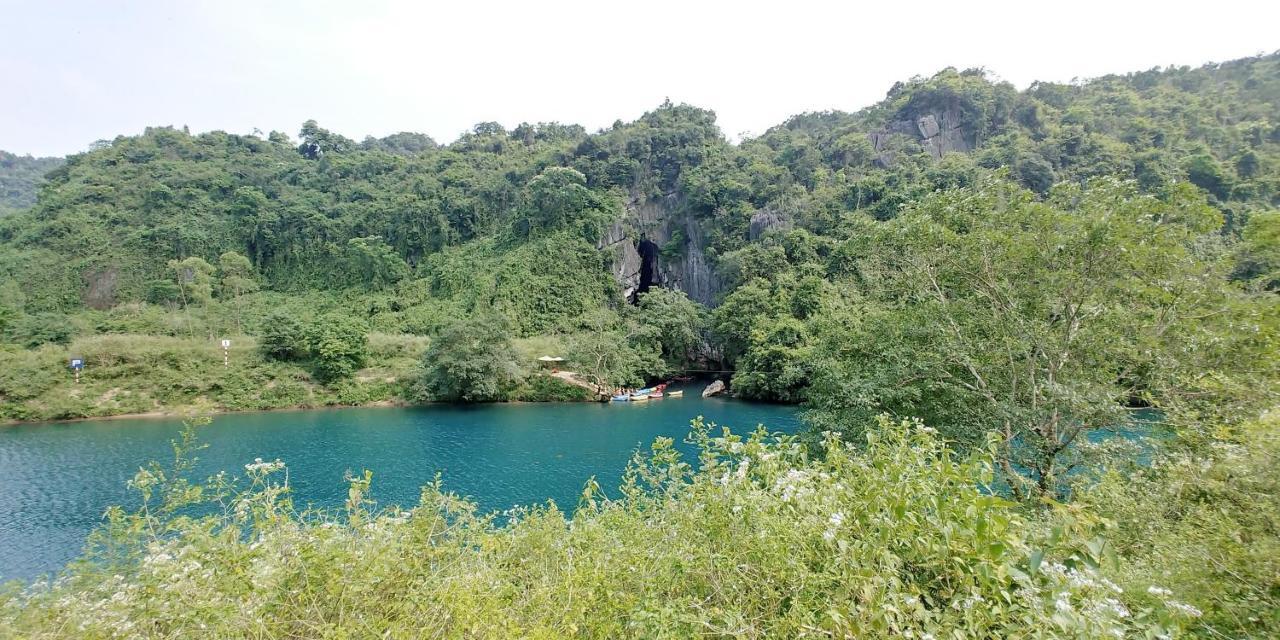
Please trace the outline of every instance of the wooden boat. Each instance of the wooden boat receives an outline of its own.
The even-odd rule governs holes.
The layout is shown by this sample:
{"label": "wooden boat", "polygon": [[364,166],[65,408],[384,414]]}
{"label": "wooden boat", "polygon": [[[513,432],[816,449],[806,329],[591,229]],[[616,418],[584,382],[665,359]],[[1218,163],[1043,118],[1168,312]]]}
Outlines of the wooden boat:
{"label": "wooden boat", "polygon": [[651,398],[660,398],[664,397],[664,392],[660,390],[656,390],[648,395]]}
{"label": "wooden boat", "polygon": [[665,392],[666,397],[682,397],[685,391],[681,390],[676,390],[674,391]]}
{"label": "wooden boat", "polygon": [[640,395],[631,395],[631,401],[645,401],[649,400],[650,396],[646,394]]}
{"label": "wooden boat", "polygon": [[612,395],[611,398],[612,401],[619,401],[617,402],[629,401],[632,397],[628,394],[620,394],[618,395]]}

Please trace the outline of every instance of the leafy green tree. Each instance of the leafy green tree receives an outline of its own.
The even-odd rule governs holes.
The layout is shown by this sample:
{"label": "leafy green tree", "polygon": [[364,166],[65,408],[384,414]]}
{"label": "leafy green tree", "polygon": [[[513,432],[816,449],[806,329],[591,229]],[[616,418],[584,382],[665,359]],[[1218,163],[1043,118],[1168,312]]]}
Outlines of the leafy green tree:
{"label": "leafy green tree", "polygon": [[608,200],[589,189],[586,184],[586,177],[576,169],[565,167],[549,167],[528,182],[525,193],[526,203],[521,216],[516,219],[515,232],[520,237],[538,237],[568,229],[591,241],[595,241],[605,226],[616,213]]}
{"label": "leafy green tree", "polygon": [[7,337],[9,333],[23,313],[25,298],[17,283],[11,279],[0,283],[0,339]]}
{"label": "leafy green tree", "polygon": [[515,353],[501,320],[490,316],[481,316],[459,319],[444,328],[432,341],[422,360],[423,372],[418,384],[420,399],[455,402],[485,402],[505,399],[506,394],[518,380],[519,374]]}
{"label": "leafy green tree", "polygon": [[1238,249],[1236,277],[1255,282],[1263,288],[1272,291],[1280,290],[1280,210],[1254,214],[1246,224],[1242,234],[1242,242]]}
{"label": "leafy green tree", "polygon": [[357,282],[368,288],[376,290],[391,287],[409,275],[409,267],[399,255],[379,236],[351,238],[347,243],[348,256],[352,263],[352,271],[359,276]]}
{"label": "leafy green tree", "polygon": [[732,380],[733,389],[743,397],[771,401],[798,403],[805,399],[805,392],[811,381],[814,352],[807,328],[801,321],[789,316],[776,320],[763,322],[753,330],[752,345],[740,362]]}
{"label": "leafy green tree", "polygon": [[1186,168],[1188,179],[1193,183],[1209,192],[1219,199],[1224,201],[1228,198],[1232,183],[1231,179],[1218,161],[1211,154],[1203,153],[1192,157],[1187,161]]}
{"label": "leafy green tree", "polygon": [[1160,403],[1164,382],[1197,364],[1188,354],[1186,341],[1197,332],[1197,318],[1219,308],[1222,275],[1216,265],[1201,258],[1198,249],[1222,219],[1186,188],[1165,201],[1138,195],[1131,184],[1103,180],[1086,189],[1063,185],[1046,204],[996,181],[976,188],[934,195],[882,228],[859,261],[861,306],[843,316],[823,319],[826,360],[810,397],[820,423],[832,430],[879,412],[922,416],[961,444],[982,442],[987,433],[998,433],[1003,444],[1002,466],[1016,495],[1057,495],[1064,475],[1081,463],[1079,445],[1089,431],[1125,424],[1123,404],[1137,399]]}
{"label": "leafy green tree", "polygon": [[229,251],[220,255],[218,271],[221,288],[220,294],[222,299],[231,303],[234,308],[235,327],[237,334],[241,332],[242,295],[258,290],[258,284],[254,277],[254,271],[250,260],[237,252]]}
{"label": "leafy green tree", "polygon": [[308,337],[304,327],[293,314],[283,310],[278,310],[269,314],[263,319],[258,340],[258,348],[267,358],[283,361],[296,361],[305,358],[309,352]]}
{"label": "leafy green tree", "polygon": [[178,306],[183,296],[182,288],[174,281],[169,279],[159,279],[148,282],[145,295],[145,300],[150,303],[169,306],[171,308]]}
{"label": "leafy green tree", "polygon": [[782,316],[789,305],[772,287],[770,283],[762,279],[757,279],[749,282],[733,291],[712,314],[712,329],[723,348],[725,357],[731,362],[745,353],[752,343],[752,336],[755,326],[765,320]]}
{"label": "leafy green tree", "polygon": [[180,293],[180,297],[183,307],[193,304],[205,305],[212,301],[213,293],[213,278],[216,268],[201,258],[192,256],[181,260],[169,260],[168,267],[174,277]]}
{"label": "leafy green tree", "polygon": [[304,123],[300,132],[301,143],[297,150],[308,159],[317,159],[328,154],[341,153],[356,147],[356,142],[320,127],[315,120],[309,120]]}
{"label": "leafy green tree", "polygon": [[610,391],[618,387],[643,385],[647,376],[665,375],[667,365],[661,360],[657,331],[634,322],[627,322],[609,310],[597,310],[581,320],[580,331],[575,334],[569,346],[570,359],[578,373],[602,391]]}
{"label": "leafy green tree", "polygon": [[321,381],[328,383],[347,378],[364,366],[368,351],[368,328],[363,322],[346,314],[331,313],[322,316],[317,319],[311,329],[308,341],[314,372]]}
{"label": "leafy green tree", "polygon": [[1020,183],[1039,194],[1046,194],[1054,183],[1056,178],[1053,166],[1039,154],[1028,152],[1019,156],[1017,160],[1016,171]]}
{"label": "leafy green tree", "polygon": [[703,333],[707,323],[706,309],[691,299],[683,292],[671,289],[655,288],[639,297],[639,303],[631,313],[638,323],[651,328],[656,337],[662,358],[670,369],[683,369],[705,352]]}

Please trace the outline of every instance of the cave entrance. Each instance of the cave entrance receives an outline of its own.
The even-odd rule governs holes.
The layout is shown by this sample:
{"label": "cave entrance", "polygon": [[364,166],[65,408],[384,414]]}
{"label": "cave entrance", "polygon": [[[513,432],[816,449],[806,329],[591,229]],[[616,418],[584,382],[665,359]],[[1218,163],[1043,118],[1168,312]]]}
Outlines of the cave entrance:
{"label": "cave entrance", "polygon": [[646,236],[641,236],[641,240],[637,247],[637,252],[641,259],[638,285],[632,297],[632,304],[638,304],[640,295],[649,291],[656,282],[657,259],[660,248]]}

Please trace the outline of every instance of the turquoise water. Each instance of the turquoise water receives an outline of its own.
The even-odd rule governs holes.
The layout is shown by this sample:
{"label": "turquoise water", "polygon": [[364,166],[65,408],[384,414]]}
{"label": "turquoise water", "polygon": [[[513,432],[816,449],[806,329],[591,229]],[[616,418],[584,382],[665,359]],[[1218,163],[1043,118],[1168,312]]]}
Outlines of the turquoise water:
{"label": "turquoise water", "polygon": [[[345,471],[373,470],[373,498],[383,505],[413,506],[421,487],[441,472],[445,489],[472,497],[486,512],[554,499],[564,509],[574,508],[586,480],[594,475],[608,494],[613,496],[631,452],[663,435],[682,440],[691,419],[699,415],[743,433],[763,423],[772,430],[793,432],[800,427],[795,407],[700,398],[692,388],[689,396],[638,403],[538,404],[323,410],[222,415],[199,433],[209,447],[199,453],[198,478],[223,470],[242,475],[243,465],[259,457],[286,461],[296,506],[338,507],[346,497]],[[0,579],[27,578],[57,570],[80,553],[85,538],[110,504],[132,504],[124,483],[147,461],[171,461],[170,441],[182,429],[179,419],[130,419],[0,427]]]}

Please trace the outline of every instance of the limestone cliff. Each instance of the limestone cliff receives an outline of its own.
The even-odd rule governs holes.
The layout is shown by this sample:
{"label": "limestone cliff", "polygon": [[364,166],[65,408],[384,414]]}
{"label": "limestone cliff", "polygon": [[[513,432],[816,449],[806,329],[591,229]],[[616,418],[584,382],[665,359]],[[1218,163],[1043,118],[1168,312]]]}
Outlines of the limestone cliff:
{"label": "limestone cliff", "polygon": [[633,197],[625,205],[622,217],[611,225],[597,244],[597,248],[612,254],[611,271],[628,299],[632,297],[640,283],[642,260],[637,248],[642,238],[646,237],[664,249],[658,254],[655,270],[655,285],[683,291],[692,299],[706,305],[713,304],[721,285],[704,252],[704,235],[700,223],[685,210],[681,196],[673,193],[656,198]]}
{"label": "limestone cliff", "polygon": [[921,147],[937,160],[947,153],[971,151],[974,147],[972,134],[964,126],[959,108],[954,105],[945,108],[931,110],[916,114],[902,114],[902,118],[890,122],[879,130],[871,132],[868,136],[878,155],[877,162],[884,166],[890,166],[894,161],[894,155],[890,143],[892,137],[896,135],[905,135],[915,139]]}

